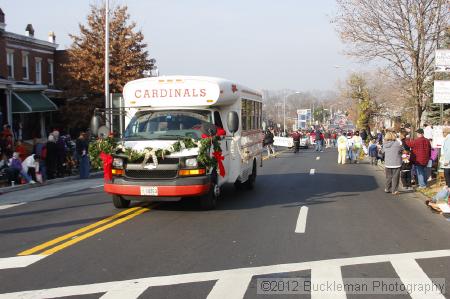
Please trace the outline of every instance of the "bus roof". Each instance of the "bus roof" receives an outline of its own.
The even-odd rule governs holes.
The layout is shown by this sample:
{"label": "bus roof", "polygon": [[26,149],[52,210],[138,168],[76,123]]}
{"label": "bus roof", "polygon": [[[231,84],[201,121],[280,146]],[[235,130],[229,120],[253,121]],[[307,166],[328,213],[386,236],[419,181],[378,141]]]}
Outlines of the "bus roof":
{"label": "bus roof", "polygon": [[229,80],[213,77],[191,76],[163,76],[159,77],[144,78],[128,82],[124,87],[123,94],[126,107],[203,107],[229,105],[242,98],[258,101],[262,101],[262,96],[260,92],[246,87]]}

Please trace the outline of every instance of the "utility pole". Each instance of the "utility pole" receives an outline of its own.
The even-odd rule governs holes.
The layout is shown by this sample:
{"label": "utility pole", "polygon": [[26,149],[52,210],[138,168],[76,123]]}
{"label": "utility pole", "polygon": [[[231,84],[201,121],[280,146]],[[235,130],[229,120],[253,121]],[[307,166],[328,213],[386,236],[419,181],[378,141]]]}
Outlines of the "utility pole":
{"label": "utility pole", "polygon": [[110,132],[111,130],[112,132],[111,123],[111,110],[110,101],[109,78],[109,33],[110,29],[109,22],[109,0],[106,0],[105,11],[105,112],[106,126]]}
{"label": "utility pole", "polygon": [[286,132],[286,99],[287,95],[285,93],[284,98],[283,113],[283,133]]}

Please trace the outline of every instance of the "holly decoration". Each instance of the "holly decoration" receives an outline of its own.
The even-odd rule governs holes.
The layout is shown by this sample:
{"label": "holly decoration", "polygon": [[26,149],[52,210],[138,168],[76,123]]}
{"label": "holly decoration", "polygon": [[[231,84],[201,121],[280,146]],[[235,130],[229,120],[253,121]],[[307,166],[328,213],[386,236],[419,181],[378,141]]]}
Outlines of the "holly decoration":
{"label": "holly decoration", "polygon": [[[223,163],[224,158],[222,154],[222,150],[220,145],[220,141],[221,137],[226,135],[226,131],[218,127],[216,135],[211,135],[203,134],[200,141],[200,145],[199,154],[197,159],[200,164],[205,166],[208,170],[214,167],[223,178],[225,175],[225,169]],[[212,156],[211,153],[211,148],[212,150]]]}
{"label": "holly decoration", "polygon": [[117,146],[117,144],[113,137],[114,136],[109,136],[106,138],[100,138],[89,144],[89,148],[88,150],[91,163],[91,166],[95,169],[99,169],[103,167],[103,162],[101,158],[101,153],[108,154],[110,155],[114,153]]}

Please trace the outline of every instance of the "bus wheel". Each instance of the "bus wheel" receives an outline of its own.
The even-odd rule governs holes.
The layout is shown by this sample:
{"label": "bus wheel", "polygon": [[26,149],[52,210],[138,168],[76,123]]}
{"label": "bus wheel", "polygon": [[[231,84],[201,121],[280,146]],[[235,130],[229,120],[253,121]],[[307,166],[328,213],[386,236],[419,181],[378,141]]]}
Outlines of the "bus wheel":
{"label": "bus wheel", "polygon": [[248,178],[248,179],[245,183],[245,185],[248,190],[252,190],[254,187],[256,180],[257,175],[257,171],[256,160],[254,160],[253,165],[252,173]]}
{"label": "bus wheel", "polygon": [[123,196],[117,195],[113,195],[112,197],[114,206],[119,209],[121,209],[128,208],[130,205],[130,200],[127,200],[122,197]]}
{"label": "bus wheel", "polygon": [[216,178],[213,178],[212,181],[211,186],[208,192],[202,196],[200,198],[200,205],[203,210],[212,210],[216,208],[217,201],[220,197],[220,193],[221,191]]}

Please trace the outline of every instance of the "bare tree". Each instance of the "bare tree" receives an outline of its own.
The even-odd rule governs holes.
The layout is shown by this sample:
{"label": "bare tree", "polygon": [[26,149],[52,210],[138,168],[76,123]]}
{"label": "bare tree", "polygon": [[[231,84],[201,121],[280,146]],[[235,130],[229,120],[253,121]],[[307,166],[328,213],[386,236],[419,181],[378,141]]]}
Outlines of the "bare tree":
{"label": "bare tree", "polygon": [[450,5],[448,0],[336,0],[338,5],[338,12],[334,20],[336,27],[342,40],[350,45],[346,53],[364,60],[380,59],[386,61],[394,75],[408,83],[407,92],[414,102],[416,127],[419,125],[427,100],[425,89],[426,82],[432,79],[434,56],[435,49],[439,47],[439,43],[443,38],[450,19]]}

